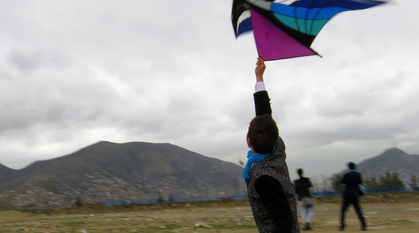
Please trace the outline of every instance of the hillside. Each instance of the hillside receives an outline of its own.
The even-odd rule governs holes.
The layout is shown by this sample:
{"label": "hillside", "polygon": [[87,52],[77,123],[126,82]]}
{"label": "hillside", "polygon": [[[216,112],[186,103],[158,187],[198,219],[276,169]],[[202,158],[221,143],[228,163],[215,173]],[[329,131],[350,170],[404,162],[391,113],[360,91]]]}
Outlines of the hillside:
{"label": "hillside", "polygon": [[99,142],[69,155],[45,161],[38,161],[21,170],[15,170],[0,166],[0,198],[22,208],[53,208],[71,205],[74,201],[76,196],[80,196],[84,202],[94,202],[112,200],[129,200],[157,198],[161,196],[167,199],[169,196],[178,197],[209,196],[232,195],[237,189],[237,183],[240,179],[243,168],[237,165],[201,155],[171,144],[158,144],[142,142],[135,142],[120,144],[108,142]]}
{"label": "hillside", "polygon": [[419,155],[410,155],[403,151],[397,148],[391,148],[376,156],[370,159],[365,160],[357,165],[357,170],[363,175],[364,179],[367,179],[373,175],[377,177],[380,175],[383,175],[387,172],[394,173],[398,173],[405,184],[410,184],[411,175],[414,174],[419,178]]}
{"label": "hillside", "polygon": [[11,179],[15,176],[16,170],[12,169],[1,164],[0,165],[0,184],[6,182]]}

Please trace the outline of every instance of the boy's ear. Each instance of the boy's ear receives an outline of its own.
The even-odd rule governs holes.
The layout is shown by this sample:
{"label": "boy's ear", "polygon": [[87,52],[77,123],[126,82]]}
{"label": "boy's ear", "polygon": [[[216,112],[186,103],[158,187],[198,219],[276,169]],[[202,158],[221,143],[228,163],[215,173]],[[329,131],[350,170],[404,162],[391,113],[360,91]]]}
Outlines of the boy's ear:
{"label": "boy's ear", "polygon": [[249,137],[247,137],[247,144],[249,148],[252,148],[252,145]]}
{"label": "boy's ear", "polygon": [[247,137],[247,143],[249,148],[251,149],[252,153],[256,153],[255,152],[253,148],[252,144],[249,137],[248,139]]}

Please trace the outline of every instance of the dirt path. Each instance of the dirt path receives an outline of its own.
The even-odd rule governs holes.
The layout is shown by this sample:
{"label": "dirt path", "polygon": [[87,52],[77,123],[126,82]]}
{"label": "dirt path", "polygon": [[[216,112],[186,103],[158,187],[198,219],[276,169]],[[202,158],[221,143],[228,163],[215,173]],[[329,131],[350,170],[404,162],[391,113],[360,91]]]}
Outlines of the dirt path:
{"label": "dirt path", "polygon": [[[82,233],[84,228],[86,233],[99,232],[118,232],[122,233],[145,232],[180,232],[184,233],[217,232],[241,232],[246,233],[257,232],[250,208],[246,201],[228,203],[214,202],[203,205],[189,204],[181,204],[160,206],[104,208],[98,208],[72,209],[58,212],[32,213],[13,211],[0,211],[0,232],[34,232],[38,233],[75,232]],[[361,203],[370,231],[384,233],[419,233],[419,202],[415,201],[411,202],[404,201],[403,203]],[[312,220],[313,232],[338,232],[340,203],[321,203],[316,206],[316,212]],[[346,232],[361,232],[359,222],[352,207],[347,213],[346,223],[347,227]]]}
{"label": "dirt path", "polygon": [[[370,203],[362,204],[363,212],[368,226],[368,230],[383,233],[397,232],[400,233],[415,233],[419,232],[419,205],[418,201],[413,203],[390,204]],[[313,219],[313,223],[315,231],[326,232],[338,232],[337,230],[339,226],[339,217],[340,205],[336,204],[321,204],[316,207],[316,213]],[[360,223],[352,207],[346,214],[346,232],[360,232]]]}

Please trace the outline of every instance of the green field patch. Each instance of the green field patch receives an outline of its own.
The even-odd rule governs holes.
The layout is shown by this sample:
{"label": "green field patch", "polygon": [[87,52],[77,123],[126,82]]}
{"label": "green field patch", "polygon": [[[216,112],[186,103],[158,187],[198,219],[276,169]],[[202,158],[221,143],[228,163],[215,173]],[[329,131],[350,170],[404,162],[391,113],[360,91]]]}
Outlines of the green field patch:
{"label": "green field patch", "polygon": [[219,230],[244,230],[253,229],[257,229],[256,225],[253,223],[247,223],[243,224],[208,224],[213,227],[208,229]]}

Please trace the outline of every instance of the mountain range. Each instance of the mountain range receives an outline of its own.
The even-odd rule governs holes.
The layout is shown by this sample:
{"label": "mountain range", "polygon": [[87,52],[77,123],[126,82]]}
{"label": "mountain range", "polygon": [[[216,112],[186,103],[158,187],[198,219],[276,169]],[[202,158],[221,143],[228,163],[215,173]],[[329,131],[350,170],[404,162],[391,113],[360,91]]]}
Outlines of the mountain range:
{"label": "mountain range", "polygon": [[[58,208],[75,204],[76,197],[80,197],[86,203],[96,203],[102,201],[152,199],[163,198],[206,197],[227,196],[245,192],[242,176],[243,168],[235,164],[217,159],[204,156],[172,144],[162,143],[133,142],[121,144],[103,141],[82,149],[74,153],[53,159],[36,162],[20,170],[12,169],[0,164],[0,210],[10,209],[41,208]],[[397,148],[391,148],[378,155],[359,163],[356,168],[363,176],[365,180],[372,176],[384,175],[386,172],[397,173],[406,184],[410,183],[411,174],[415,174],[419,178],[419,155],[410,155]]]}
{"label": "mountain range", "polygon": [[373,176],[378,177],[388,172],[391,173],[398,173],[400,178],[406,185],[408,188],[411,181],[411,176],[414,175],[419,179],[419,155],[415,154],[410,155],[403,151],[397,148],[392,148],[386,150],[382,153],[367,160],[363,161],[357,165],[357,169],[362,175],[364,179],[368,179]]}
{"label": "mountain range", "polygon": [[141,142],[135,142],[119,144],[110,142],[102,141],[65,156],[43,161],[38,161],[20,170],[15,170],[0,164],[0,209],[21,208],[56,208],[71,205],[79,195],[85,203],[93,203],[101,201],[151,199],[162,197],[166,199],[170,197],[219,196],[234,194],[239,186],[238,182],[242,180],[243,168],[235,164],[212,158],[207,157],[168,143],[160,144]]}

